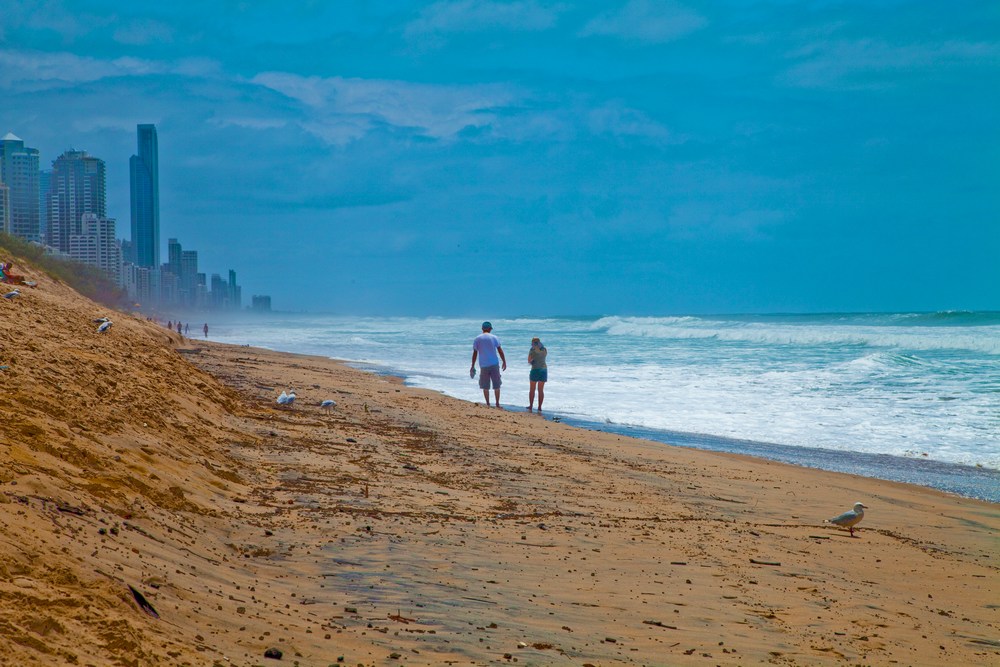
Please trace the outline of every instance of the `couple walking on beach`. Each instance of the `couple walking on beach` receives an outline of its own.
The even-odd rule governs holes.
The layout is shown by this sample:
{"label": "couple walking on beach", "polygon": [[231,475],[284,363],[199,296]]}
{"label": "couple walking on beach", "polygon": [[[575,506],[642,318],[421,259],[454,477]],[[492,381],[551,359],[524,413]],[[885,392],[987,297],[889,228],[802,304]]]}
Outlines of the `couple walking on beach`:
{"label": "couple walking on beach", "polygon": [[[474,339],[471,368],[470,377],[475,377],[475,366],[478,357],[480,368],[479,386],[483,391],[486,406],[490,406],[489,392],[492,384],[496,407],[500,409],[501,370],[506,371],[506,359],[499,340],[492,332],[492,325],[488,320],[482,323],[482,333]],[[547,380],[547,350],[542,344],[539,338],[535,337],[532,340],[527,362],[531,365],[528,412],[533,411],[536,389],[538,397],[537,409],[541,413],[544,396],[544,386]]]}

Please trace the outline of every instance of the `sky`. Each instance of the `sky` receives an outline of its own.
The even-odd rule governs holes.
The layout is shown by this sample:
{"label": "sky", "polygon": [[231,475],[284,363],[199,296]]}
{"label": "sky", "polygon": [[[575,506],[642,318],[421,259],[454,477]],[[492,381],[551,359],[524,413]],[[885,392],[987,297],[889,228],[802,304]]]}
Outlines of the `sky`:
{"label": "sky", "polygon": [[819,0],[654,1],[442,0],[437,2],[282,0],[145,3],[104,0],[0,0],[0,135],[10,131],[41,151],[43,169],[68,148],[87,151],[107,163],[109,216],[117,218],[119,236],[129,236],[129,157],[136,152],[136,124],[154,123],[159,136],[162,257],[169,237],[199,252],[200,270],[218,274],[235,268],[245,296],[270,294],[276,310],[381,315],[449,316],[656,315],[717,313],[1000,310],[1000,2],[987,1]]}

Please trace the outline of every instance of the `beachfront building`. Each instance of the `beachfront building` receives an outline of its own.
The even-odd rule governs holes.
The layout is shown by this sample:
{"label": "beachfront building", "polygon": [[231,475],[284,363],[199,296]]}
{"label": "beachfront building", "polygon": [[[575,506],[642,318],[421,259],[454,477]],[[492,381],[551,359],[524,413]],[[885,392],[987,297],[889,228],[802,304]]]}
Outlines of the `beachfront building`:
{"label": "beachfront building", "polygon": [[0,232],[10,233],[10,188],[5,184],[0,181]]}
{"label": "beachfront building", "polygon": [[93,214],[99,218],[106,218],[106,172],[104,160],[89,155],[84,151],[68,150],[54,161],[49,183],[46,211],[46,243],[62,253],[71,253],[70,242],[71,236],[83,234],[82,221],[84,214]]}
{"label": "beachfront building", "polygon": [[138,124],[137,129],[138,154],[130,157],[131,215],[131,238],[135,254],[134,261],[138,266],[154,269],[158,269],[160,265],[159,237],[160,229],[158,166],[158,140],[155,126],[151,124]]}
{"label": "beachfront building", "polygon": [[40,228],[40,238],[47,239],[47,214],[48,198],[50,189],[52,170],[41,169],[39,172],[39,206]]}
{"label": "beachfront building", "polygon": [[268,295],[253,295],[251,309],[256,312],[271,312],[271,297]]}
{"label": "beachfront building", "polygon": [[147,267],[142,267],[132,263],[124,263],[119,284],[126,292],[131,303],[143,308],[153,308],[160,303],[161,285],[160,270]]}
{"label": "beachfront building", "polygon": [[81,229],[79,234],[71,234],[69,238],[69,255],[73,260],[99,268],[117,283],[120,283],[121,263],[121,250],[115,238],[115,219],[111,218],[101,217],[93,213],[84,213],[81,217]]}
{"label": "beachfront building", "polygon": [[7,187],[3,214],[5,229],[15,236],[31,241],[40,241],[39,190],[39,153],[37,149],[26,147],[22,139],[9,132],[0,141],[0,182]]}

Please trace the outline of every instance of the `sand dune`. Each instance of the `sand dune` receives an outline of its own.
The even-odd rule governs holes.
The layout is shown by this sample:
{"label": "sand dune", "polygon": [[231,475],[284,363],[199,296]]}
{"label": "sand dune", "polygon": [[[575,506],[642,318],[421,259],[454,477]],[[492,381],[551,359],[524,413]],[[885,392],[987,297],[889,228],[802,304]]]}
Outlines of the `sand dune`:
{"label": "sand dune", "polygon": [[[182,339],[155,324],[103,309],[52,280],[26,271],[39,286],[0,304],[0,474],[0,631],[6,640],[0,665],[351,665],[528,664],[615,665],[855,664],[946,665],[1000,664],[1000,507],[920,488],[687,449],[575,429],[528,414],[502,412],[418,390],[326,360]],[[857,501],[870,507],[855,534],[821,523]],[[106,314],[115,321],[110,333],[98,334],[92,320]],[[299,397],[290,409],[273,400],[291,386]],[[281,661],[264,657],[268,648],[282,651]],[[318,407],[328,397],[338,402],[330,412]],[[144,612],[130,586],[150,605]]]}

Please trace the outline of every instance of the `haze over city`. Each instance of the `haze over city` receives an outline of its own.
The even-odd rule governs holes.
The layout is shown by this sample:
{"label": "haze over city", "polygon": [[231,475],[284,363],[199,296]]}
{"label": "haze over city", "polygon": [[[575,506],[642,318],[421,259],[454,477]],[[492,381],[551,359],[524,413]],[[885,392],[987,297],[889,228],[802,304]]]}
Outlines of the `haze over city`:
{"label": "haze over city", "polygon": [[490,1],[195,4],[138,6],[117,2],[0,2],[0,134],[12,132],[40,151],[43,168],[69,148],[84,150],[107,163],[108,213],[127,237],[129,210],[129,156],[135,153],[136,124],[155,123],[159,136],[161,256],[171,236],[198,250],[204,265],[237,270],[245,294],[271,294],[275,309],[351,313],[532,315],[997,309],[1000,284],[1000,133],[996,121],[1000,98],[1000,14],[995,3],[856,2],[494,2]]}

